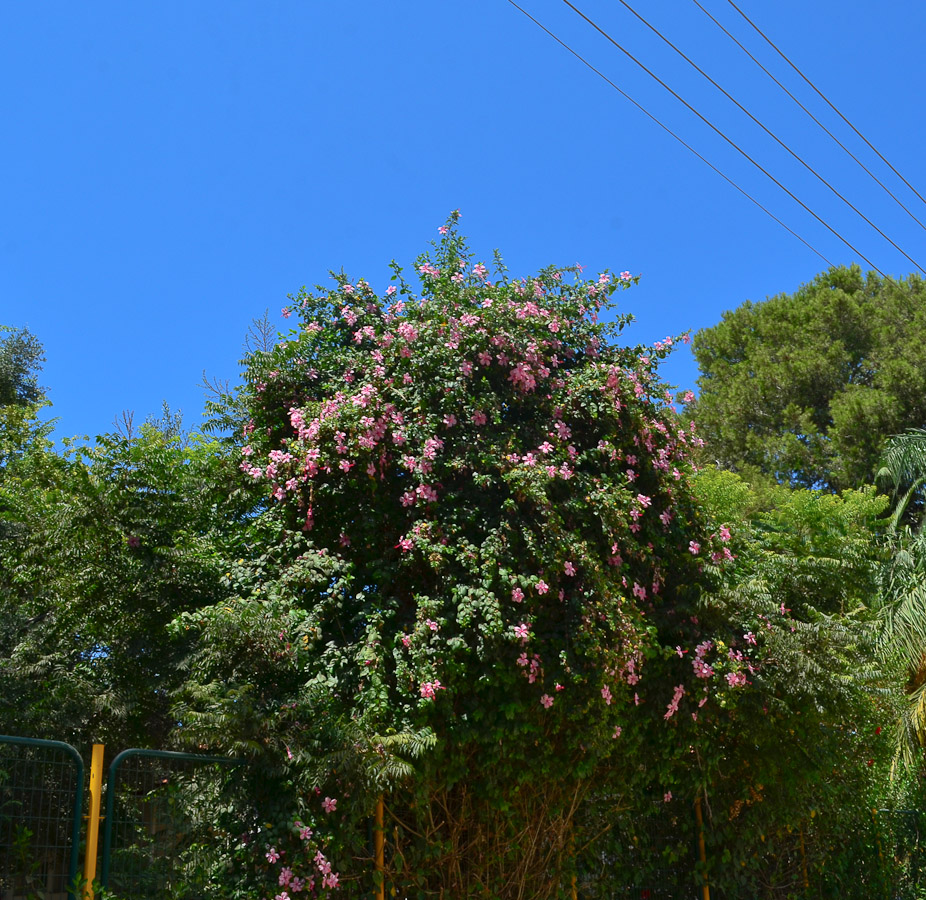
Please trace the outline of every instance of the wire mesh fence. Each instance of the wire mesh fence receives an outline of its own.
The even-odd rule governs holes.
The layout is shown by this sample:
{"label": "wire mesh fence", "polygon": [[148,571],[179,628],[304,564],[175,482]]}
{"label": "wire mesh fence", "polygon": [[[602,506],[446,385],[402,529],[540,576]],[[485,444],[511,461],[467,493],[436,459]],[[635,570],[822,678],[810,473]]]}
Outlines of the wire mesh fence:
{"label": "wire mesh fence", "polygon": [[661,804],[654,804],[632,813],[625,811],[612,818],[606,835],[594,857],[582,856],[578,881],[579,897],[629,900],[690,900],[697,892],[695,879],[696,857],[695,834],[692,829],[683,827],[677,816],[666,811]]}
{"label": "wire mesh fence", "polygon": [[240,806],[231,800],[242,773],[234,760],[165,751],[126,750],[112,761],[107,784],[101,874],[102,886],[122,900],[196,900],[218,897],[222,879],[242,830]]}
{"label": "wire mesh fence", "polygon": [[84,763],[75,749],[66,743],[0,735],[0,899],[5,900],[65,900],[70,897],[77,872],[83,792]]}

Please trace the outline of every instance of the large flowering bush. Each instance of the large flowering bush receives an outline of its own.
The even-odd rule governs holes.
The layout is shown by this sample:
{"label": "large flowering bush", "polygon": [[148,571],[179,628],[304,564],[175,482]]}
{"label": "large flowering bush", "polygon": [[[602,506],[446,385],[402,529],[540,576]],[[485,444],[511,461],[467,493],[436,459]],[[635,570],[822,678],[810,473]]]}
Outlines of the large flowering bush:
{"label": "large flowering bush", "polygon": [[[296,683],[324,686],[326,712],[368,735],[431,734],[437,742],[417,763],[417,774],[387,796],[390,865],[413,869],[421,890],[554,896],[574,855],[576,814],[591,789],[621,792],[669,772],[632,765],[650,725],[691,733],[714,701],[735,695],[748,681],[753,649],[745,639],[734,649],[704,632],[695,606],[709,570],[729,556],[727,532],[705,523],[691,489],[688,449],[699,439],[677,415],[656,370],[674,339],[635,349],[614,342],[631,317],[612,313],[613,298],[635,281],[628,272],[584,278],[580,267],[544,270],[529,279],[510,279],[497,259],[493,274],[469,253],[452,215],[433,251],[415,262],[421,288],[414,290],[396,266],[392,285],[380,297],[367,282],[336,274],[333,288],[299,292],[282,312],[296,327],[270,350],[247,358],[240,470],[267,497],[268,511],[299,546],[275,572],[262,571],[249,590],[265,593],[280,625],[277,668],[291,667]],[[285,716],[287,754],[316,740],[309,712]],[[370,782],[351,782],[344,756],[326,791],[353,789],[352,803],[370,810]],[[665,758],[689,756],[689,738],[679,738]]]}

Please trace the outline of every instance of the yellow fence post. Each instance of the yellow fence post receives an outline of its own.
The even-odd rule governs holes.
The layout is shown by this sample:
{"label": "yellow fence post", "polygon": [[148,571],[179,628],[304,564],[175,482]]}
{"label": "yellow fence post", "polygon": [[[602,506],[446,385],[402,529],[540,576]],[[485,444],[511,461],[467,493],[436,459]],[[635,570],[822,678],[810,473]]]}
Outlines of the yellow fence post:
{"label": "yellow fence post", "polygon": [[84,868],[85,896],[86,900],[94,900],[94,893],[93,884],[96,874],[103,772],[104,744],[93,744],[90,774],[90,802],[88,818],[85,862]]}
{"label": "yellow fence post", "polygon": [[378,881],[376,885],[376,900],[385,900],[384,843],[384,802],[381,795],[376,803],[374,830],[374,850],[375,864]]}
{"label": "yellow fence post", "polygon": [[698,831],[699,856],[703,867],[703,875],[702,896],[703,900],[710,900],[710,894],[707,873],[707,864],[701,805],[700,794],[695,801],[695,812]]}
{"label": "yellow fence post", "polygon": [[575,842],[574,831],[570,835],[570,852],[572,857],[573,869],[570,882],[571,891],[570,895],[572,900],[577,900],[578,896],[577,887],[577,877],[575,869],[576,863]]}
{"label": "yellow fence post", "polygon": [[805,890],[809,890],[809,883],[808,870],[806,856],[805,843],[803,825],[801,821],[799,828],[800,845],[802,861],[803,883]]}

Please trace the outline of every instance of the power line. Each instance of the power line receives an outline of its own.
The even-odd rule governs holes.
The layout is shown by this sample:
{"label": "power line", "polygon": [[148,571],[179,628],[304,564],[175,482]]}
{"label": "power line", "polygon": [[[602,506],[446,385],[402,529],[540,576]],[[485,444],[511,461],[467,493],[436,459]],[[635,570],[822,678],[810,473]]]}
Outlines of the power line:
{"label": "power line", "polygon": [[683,98],[654,73],[577,8],[567,0],[563,1],[611,43],[642,69],[718,135],[743,156],[820,223],[875,271],[883,277],[888,277],[857,248],[846,239],[754,159],[744,150]]}
{"label": "power line", "polygon": [[758,27],[732,0],[727,0],[730,4],[747,22],[801,77],[833,110],[905,184],[925,204],[926,200],[913,186],[874,146],[816,86]]}
{"label": "power line", "polygon": [[[811,173],[916,267],[926,274],[926,269],[910,256],[862,212],[839,192],[836,188],[756,117],[664,35],[624,0],[618,0],[622,5],[687,62],[756,124]],[[582,13],[568,0],[563,1],[585,19],[617,46],[610,37]]]}
{"label": "power line", "polygon": [[780,81],[727,29],[697,0],[691,1],[729,38],[783,91],[842,149],[911,217],[922,228],[926,231],[926,225],[911,212],[896,195],[849,150],[796,96]]}
{"label": "power line", "polygon": [[756,199],[731,179],[673,131],[669,128],[570,46],[562,40],[513,0],[507,1],[522,13],[548,35],[563,47],[649,118],[754,204],[778,224],[801,242],[832,268],[833,263],[802,237],[771,212]]}

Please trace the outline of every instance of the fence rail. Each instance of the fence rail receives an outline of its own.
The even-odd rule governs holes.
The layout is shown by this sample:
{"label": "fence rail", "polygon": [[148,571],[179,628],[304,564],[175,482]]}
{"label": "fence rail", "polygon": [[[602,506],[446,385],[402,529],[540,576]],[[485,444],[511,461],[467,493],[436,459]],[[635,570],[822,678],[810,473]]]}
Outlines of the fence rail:
{"label": "fence rail", "polygon": [[209,863],[221,857],[222,845],[230,855],[235,835],[217,813],[236,775],[234,768],[242,764],[236,760],[168,751],[131,749],[121,752],[111,763],[107,780],[101,877],[101,884],[124,900],[172,900],[176,898],[205,898],[212,883]]}
{"label": "fence rail", "polygon": [[47,900],[74,900],[73,890],[77,874],[84,784],[84,763],[76,749],[64,742],[0,735],[0,897],[9,900],[39,896]]}

